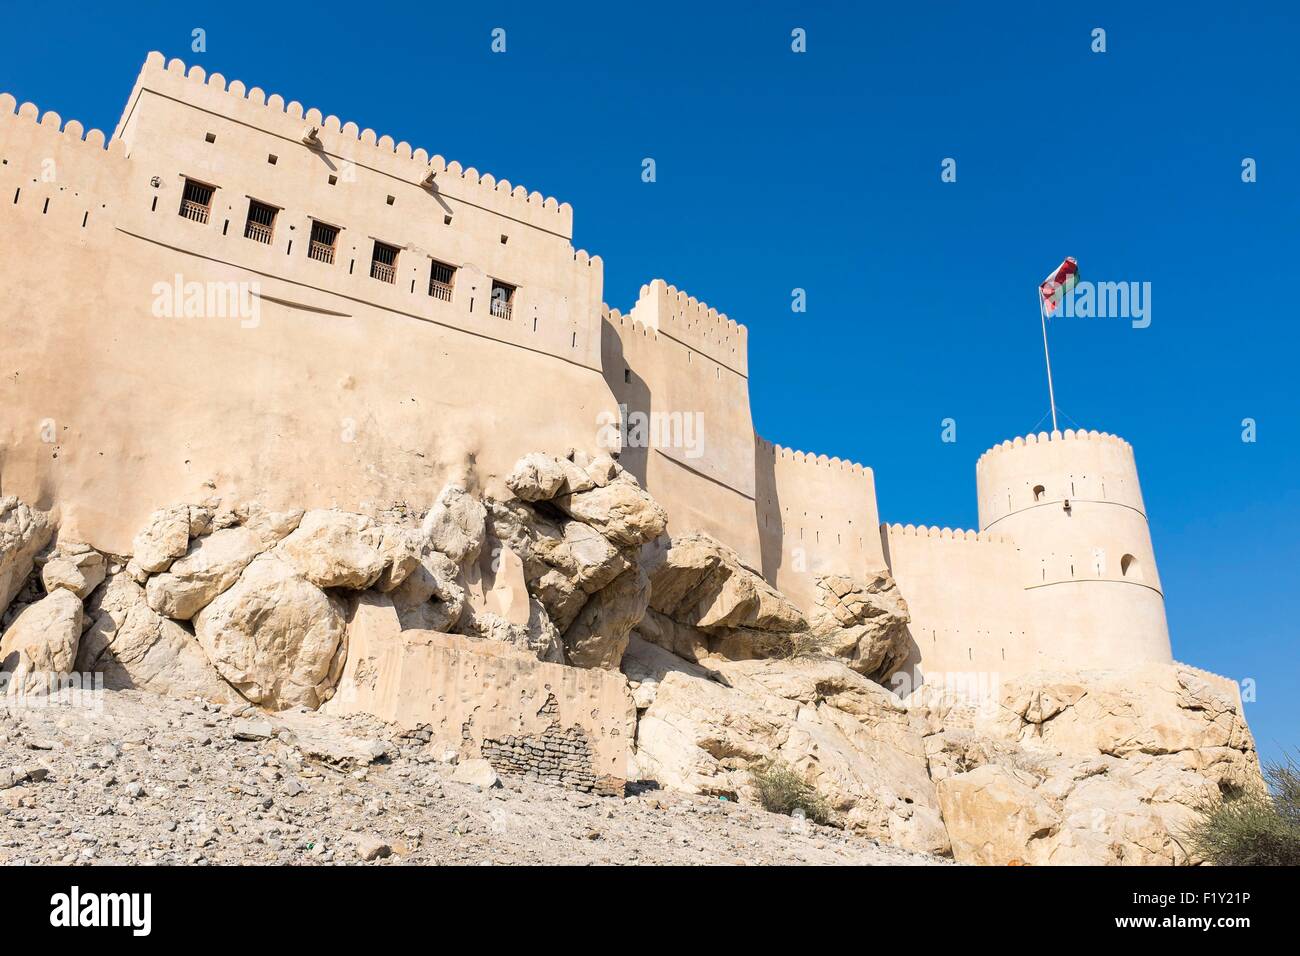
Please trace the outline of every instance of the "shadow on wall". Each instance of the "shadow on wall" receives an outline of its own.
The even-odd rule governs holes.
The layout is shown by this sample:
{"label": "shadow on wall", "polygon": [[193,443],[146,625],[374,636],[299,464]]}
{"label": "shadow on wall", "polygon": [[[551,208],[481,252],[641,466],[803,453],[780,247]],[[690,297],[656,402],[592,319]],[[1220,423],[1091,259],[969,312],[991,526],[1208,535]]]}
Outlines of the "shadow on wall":
{"label": "shadow on wall", "polygon": [[[643,412],[648,418],[652,410],[652,397],[649,386],[631,366],[625,356],[622,341],[613,325],[606,319],[601,321],[603,376],[617,403],[629,411]],[[649,447],[624,447],[618,460],[652,495],[654,490],[649,488],[647,481]],[[616,408],[608,410],[616,413],[620,411]]]}
{"label": "shadow on wall", "polygon": [[763,578],[774,586],[783,561],[784,541],[784,528],[780,498],[775,476],[775,464],[776,446],[756,439],[754,443],[755,453],[754,469],[755,473],[755,519],[758,524],[760,549],[761,571]]}
{"label": "shadow on wall", "polygon": [[[924,670],[922,664],[922,653],[920,645],[913,631],[914,622],[910,622],[906,627],[906,656],[903,662],[887,684],[890,690],[904,697],[921,685],[924,681]],[[880,529],[881,542],[885,565],[891,575],[894,573],[890,542],[883,524]],[[903,593],[904,600],[908,597]]]}

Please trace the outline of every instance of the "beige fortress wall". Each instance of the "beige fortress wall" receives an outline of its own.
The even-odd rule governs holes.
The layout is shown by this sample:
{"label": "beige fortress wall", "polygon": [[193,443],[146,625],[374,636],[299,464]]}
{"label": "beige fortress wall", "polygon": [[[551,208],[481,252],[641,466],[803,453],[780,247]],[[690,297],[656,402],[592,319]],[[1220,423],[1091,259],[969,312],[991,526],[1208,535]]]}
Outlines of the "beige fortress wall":
{"label": "beige fortress wall", "polygon": [[1172,660],[1163,600],[1132,448],[1120,438],[1100,433],[1068,431],[1009,440],[982,455],[976,466],[980,532],[893,525],[880,529],[889,565],[909,606],[915,651],[907,669],[911,675],[972,671],[1008,673],[1059,666],[1109,668]]}
{"label": "beige fortress wall", "polygon": [[[612,403],[600,366],[601,262],[571,248],[569,208],[436,159],[438,194],[420,187],[424,154],[329,119],[321,121],[319,150],[296,141],[314,113],[203,74],[151,56],[128,105],[120,138],[104,151],[101,137],[57,118],[0,96],[0,242],[11,254],[0,259],[0,407],[0,491],[62,510],[64,532],[111,551],[126,551],[151,509],[213,494],[283,506],[371,510],[398,502],[426,508],[444,481],[469,473],[490,488],[526,450],[596,447],[595,416]],[[163,315],[176,275],[185,283],[248,283],[258,291],[238,314]],[[177,215],[185,174],[219,185],[206,226]],[[306,258],[309,215],[343,226],[336,263],[329,265]],[[249,195],[283,207],[269,247],[243,237]],[[397,285],[370,279],[368,235],[402,247]],[[511,321],[489,314],[481,274],[520,284]],[[462,268],[451,303],[427,295],[430,255]],[[356,179],[329,186],[326,175],[350,162]]]}
{"label": "beige fortress wall", "polygon": [[762,562],[760,569],[766,579],[807,611],[816,599],[816,578],[826,574],[845,574],[858,579],[887,567],[881,543],[873,471],[859,464],[823,455],[807,454],[758,439],[756,444],[757,490]]}
{"label": "beige fortress wall", "polygon": [[735,548],[743,560],[807,611],[811,608],[819,574],[840,573],[856,577],[885,567],[879,539],[874,480],[871,470],[855,463],[786,449],[756,437],[750,412],[746,329],[659,279],[643,287],[638,301],[629,314],[607,313],[603,363],[609,388],[627,411],[666,415],[682,420],[698,415],[704,440],[696,446],[668,441],[622,449],[621,460],[669,511],[671,533],[702,530]]}
{"label": "beige fortress wall", "polygon": [[880,527],[887,562],[910,609],[913,649],[905,668],[914,688],[926,673],[936,680],[942,674],[985,673],[1032,669],[1042,662],[1024,603],[1024,592],[1020,582],[1021,556],[1014,542],[1000,535],[931,527],[893,524]]}
{"label": "beige fortress wall", "polygon": [[657,279],[642,288],[638,302],[626,316],[612,310],[607,316],[603,362],[608,386],[629,415],[669,416],[667,420],[702,424],[693,443],[675,440],[689,435],[670,428],[652,436],[649,446],[623,448],[619,459],[668,510],[671,533],[702,530],[734,548],[745,562],[758,569],[761,561],[755,502],[755,438],[749,403],[746,330],[712,309]]}
{"label": "beige fortress wall", "polygon": [[1022,553],[1021,578],[1029,620],[1045,655],[1079,666],[1096,667],[1172,660],[1162,592],[1131,445],[1114,435],[1069,430],[1007,441],[982,455],[976,467],[981,532],[1004,535],[1018,543]]}

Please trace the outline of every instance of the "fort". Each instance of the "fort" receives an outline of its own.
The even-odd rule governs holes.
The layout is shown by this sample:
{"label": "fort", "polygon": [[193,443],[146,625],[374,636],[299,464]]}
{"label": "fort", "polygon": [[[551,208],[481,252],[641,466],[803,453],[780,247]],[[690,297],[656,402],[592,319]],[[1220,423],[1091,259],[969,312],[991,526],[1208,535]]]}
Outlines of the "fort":
{"label": "fort", "polygon": [[[1172,662],[1163,595],[1132,447],[1114,435],[1072,430],[1019,437],[987,451],[976,464],[978,531],[880,523],[871,467],[774,445],[756,435],[750,411],[746,327],[661,280],[649,281],[626,314],[604,304],[602,259],[574,247],[570,205],[241,82],[150,53],[111,137],[0,94],[0,239],[6,249],[30,252],[1,258],[0,492],[58,512],[62,533],[121,555],[155,507],[215,494],[276,507],[341,508],[367,513],[430,499],[449,478],[496,492],[520,455],[533,449],[598,451],[610,425],[628,419],[701,421],[700,442],[637,441],[619,449],[621,462],[668,511],[670,533],[706,531],[807,612],[820,576],[890,570],[911,610],[909,673],[1132,665]],[[243,322],[249,309],[231,290],[251,290],[259,320]],[[206,307],[212,289],[223,307]]]}

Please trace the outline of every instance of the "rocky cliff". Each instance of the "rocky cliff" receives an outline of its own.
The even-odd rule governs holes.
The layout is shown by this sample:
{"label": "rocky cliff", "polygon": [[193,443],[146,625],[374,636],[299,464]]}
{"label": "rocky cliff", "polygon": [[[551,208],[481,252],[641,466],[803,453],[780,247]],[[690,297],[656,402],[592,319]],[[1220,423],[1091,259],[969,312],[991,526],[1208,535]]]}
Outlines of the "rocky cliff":
{"label": "rocky cliff", "polygon": [[531,453],[518,461],[502,501],[449,484],[425,512],[396,508],[368,515],[332,510],[270,512],[248,501],[166,504],[135,537],[131,554],[103,554],[93,542],[63,541],[55,518],[12,498],[0,500],[0,664],[11,709],[32,695],[58,693],[64,675],[100,674],[106,687],[285,712],[373,715],[441,753],[487,762],[499,773],[599,793],[622,793],[628,780],[746,804],[756,802],[755,773],[778,762],[799,774],[824,799],[832,822],[850,833],[974,863],[1189,863],[1179,835],[1198,801],[1258,784],[1258,760],[1237,702],[1189,668],[1152,666],[1126,670],[1016,676],[973,698],[924,688],[902,700],[884,686],[906,656],[906,598],[884,570],[817,578],[813,607],[797,607],[723,544],[699,532],[666,536],[667,514],[612,457]]}

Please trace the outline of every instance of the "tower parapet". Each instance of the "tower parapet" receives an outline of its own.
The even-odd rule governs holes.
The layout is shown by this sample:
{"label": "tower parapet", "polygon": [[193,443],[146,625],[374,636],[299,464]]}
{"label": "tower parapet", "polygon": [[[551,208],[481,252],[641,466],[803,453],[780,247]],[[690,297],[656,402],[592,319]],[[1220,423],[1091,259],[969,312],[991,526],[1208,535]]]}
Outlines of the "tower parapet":
{"label": "tower parapet", "polygon": [[1172,659],[1162,592],[1132,448],[1125,440],[1105,433],[1068,430],[1013,439],[991,449],[980,458],[976,466],[980,532],[1000,534],[1016,542],[1021,556],[1019,572],[1032,630],[1044,644],[1044,653],[1078,666],[1112,666]]}

